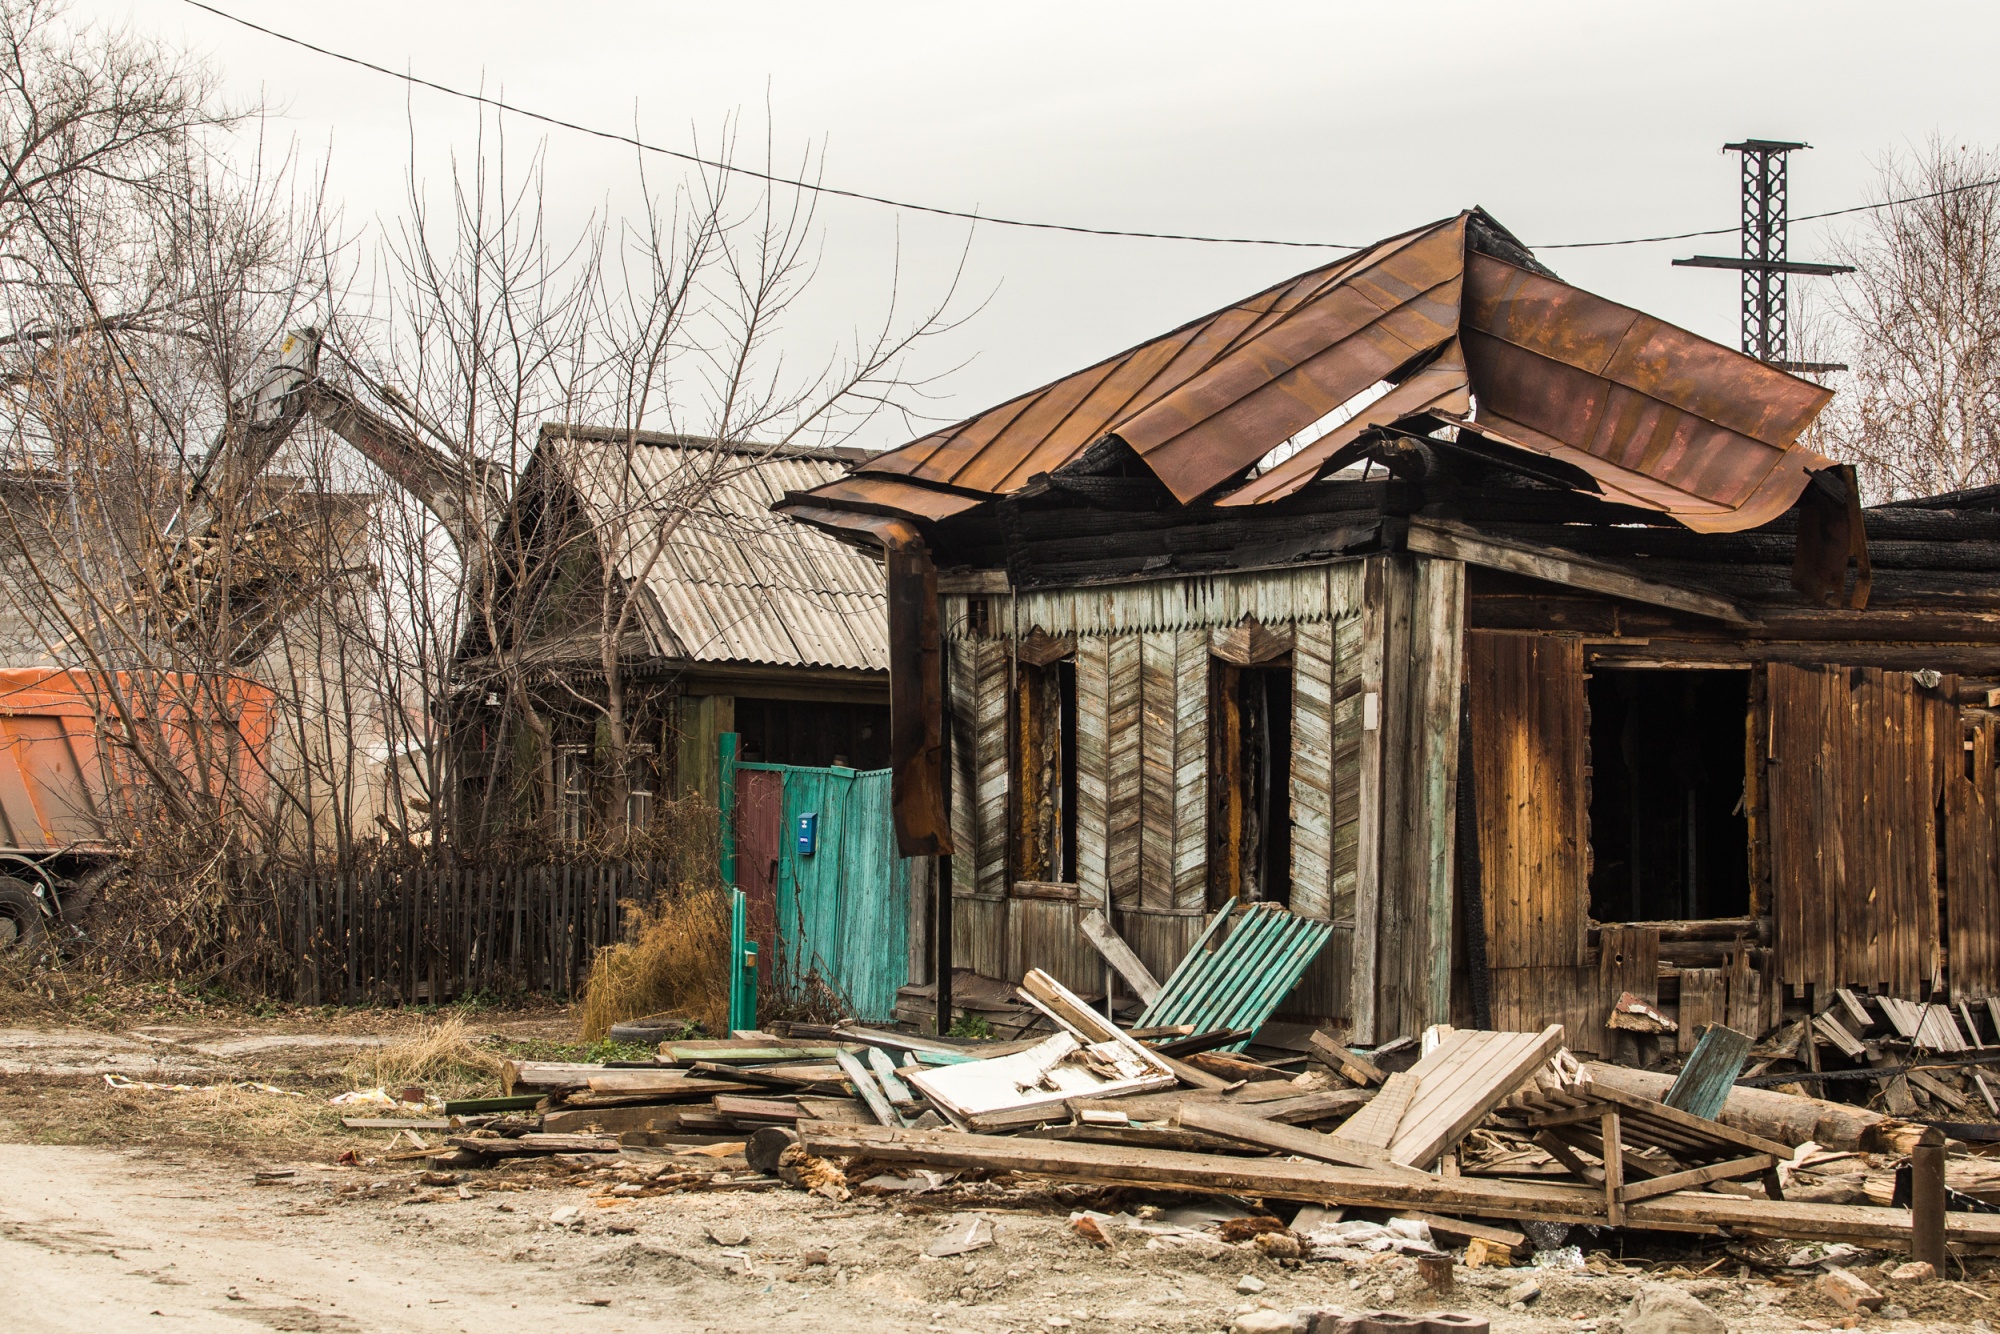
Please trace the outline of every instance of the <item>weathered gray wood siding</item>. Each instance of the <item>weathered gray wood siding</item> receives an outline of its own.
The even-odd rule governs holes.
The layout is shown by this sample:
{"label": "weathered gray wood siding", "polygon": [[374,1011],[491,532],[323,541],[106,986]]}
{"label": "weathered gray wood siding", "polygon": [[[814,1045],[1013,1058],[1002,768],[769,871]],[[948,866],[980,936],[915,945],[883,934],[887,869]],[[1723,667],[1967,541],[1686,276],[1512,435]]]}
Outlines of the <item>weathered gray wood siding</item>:
{"label": "weathered gray wood siding", "polygon": [[[1198,934],[1208,909],[1209,670],[1211,634],[1253,617],[1269,629],[1294,634],[1293,909],[1334,921],[1342,928],[1283,1010],[1316,1019],[1346,1019],[1358,986],[1350,962],[1365,869],[1379,865],[1379,839],[1363,839],[1365,764],[1381,755],[1363,745],[1363,683],[1367,670],[1365,563],[1349,561],[1293,570],[984,597],[976,634],[967,594],[945,599],[954,755],[953,833],[961,854],[954,862],[960,963],[994,976],[1018,977],[1028,967],[1043,966],[1070,984],[1095,991],[1102,981],[1097,958],[1074,925],[1078,913],[1101,907],[1156,976],[1166,976]],[[1007,693],[1013,642],[1034,630],[1076,637],[1076,902],[1011,895],[1006,862]],[[991,929],[1006,933],[1004,947],[972,938]],[[1379,692],[1381,649],[1372,652]]]}

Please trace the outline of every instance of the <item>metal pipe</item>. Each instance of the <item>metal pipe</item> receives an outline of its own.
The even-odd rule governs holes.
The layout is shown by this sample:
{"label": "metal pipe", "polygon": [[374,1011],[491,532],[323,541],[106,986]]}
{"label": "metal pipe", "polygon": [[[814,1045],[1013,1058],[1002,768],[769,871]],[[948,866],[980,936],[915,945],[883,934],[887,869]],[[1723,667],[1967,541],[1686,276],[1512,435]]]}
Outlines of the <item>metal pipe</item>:
{"label": "metal pipe", "polygon": [[1923,1132],[1911,1154],[1912,1259],[1929,1263],[1941,1278],[1945,1272],[1945,1223],[1946,1201],[1945,1170],[1945,1135],[1934,1126]]}

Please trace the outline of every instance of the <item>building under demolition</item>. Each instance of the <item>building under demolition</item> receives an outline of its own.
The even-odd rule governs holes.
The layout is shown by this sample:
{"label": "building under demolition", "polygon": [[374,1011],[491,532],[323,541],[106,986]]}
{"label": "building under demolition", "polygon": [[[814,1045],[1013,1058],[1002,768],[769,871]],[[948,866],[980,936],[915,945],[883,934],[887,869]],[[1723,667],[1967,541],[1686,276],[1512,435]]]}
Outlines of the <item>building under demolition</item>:
{"label": "building under demolition", "polygon": [[1831,391],[1562,282],[1499,224],[1476,209],[1316,269],[786,498],[783,513],[887,554],[897,828],[904,854],[946,853],[950,959],[1008,981],[1038,966],[1081,991],[1103,983],[1081,919],[1100,908],[1156,976],[1165,976],[1225,899],[1273,900],[1334,925],[1333,937],[1280,1012],[1366,1044],[1446,1021],[1522,1031],[1563,1022],[1574,1048],[1608,1050],[1605,1020],[1621,993],[1758,1032],[1788,1003],[1844,985],[1906,997],[2000,993],[2000,878],[1993,681],[2000,681],[2000,493],[1973,492],[1863,509],[1851,470],[1799,443]]}

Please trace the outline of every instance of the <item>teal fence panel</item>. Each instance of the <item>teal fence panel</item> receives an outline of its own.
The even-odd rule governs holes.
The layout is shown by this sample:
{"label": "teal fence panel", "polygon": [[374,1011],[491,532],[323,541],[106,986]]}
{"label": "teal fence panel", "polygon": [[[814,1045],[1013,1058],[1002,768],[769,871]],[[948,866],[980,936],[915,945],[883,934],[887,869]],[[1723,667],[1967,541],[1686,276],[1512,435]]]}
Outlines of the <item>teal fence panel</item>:
{"label": "teal fence panel", "polygon": [[[908,981],[907,940],[910,889],[907,861],[896,855],[889,805],[890,772],[777,766],[744,766],[779,769],[784,775],[784,830],[775,889],[779,949],[776,964],[767,963],[770,984],[792,998],[801,997],[813,976],[834,992],[848,1013],[867,1021],[891,1019],[898,989]],[[802,816],[817,815],[816,847],[810,855],[801,853],[797,836]]]}

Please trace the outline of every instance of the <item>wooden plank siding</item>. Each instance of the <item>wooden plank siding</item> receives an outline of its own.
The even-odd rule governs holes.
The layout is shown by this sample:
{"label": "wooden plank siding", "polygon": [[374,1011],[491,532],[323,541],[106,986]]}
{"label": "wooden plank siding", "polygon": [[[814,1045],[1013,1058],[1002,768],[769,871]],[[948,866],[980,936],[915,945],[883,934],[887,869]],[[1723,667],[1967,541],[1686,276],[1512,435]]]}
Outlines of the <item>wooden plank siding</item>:
{"label": "wooden plank siding", "polygon": [[1767,668],[1772,731],[1766,774],[1771,821],[1774,915],[1779,980],[1796,987],[1813,986],[1820,995],[1840,985],[1882,987],[1899,996],[1927,995],[1940,960],[1936,807],[1946,785],[1938,749],[1959,747],[1954,678],[1927,692],[1907,673],[1872,668],[1810,667],[1773,663]]}
{"label": "wooden plank siding", "polygon": [[1355,914],[1361,837],[1362,699],[1362,618],[1349,615],[1334,624],[1332,761],[1333,765],[1332,802],[1333,821],[1331,843],[1332,874],[1329,916],[1337,922],[1352,922]]}
{"label": "wooden plank siding", "polygon": [[1106,637],[1107,672],[1105,785],[1106,789],[1108,881],[1112,903],[1121,910],[1141,907],[1141,856],[1143,797],[1141,765],[1142,693],[1142,661],[1140,637],[1134,633]]}
{"label": "wooden plank siding", "polygon": [[1148,631],[1137,636],[1140,652],[1139,703],[1140,837],[1138,907],[1157,909],[1174,907],[1174,855],[1177,841],[1175,793],[1177,770],[1177,730],[1176,631]]}
{"label": "wooden plank siding", "polygon": [[1991,718],[1968,718],[1959,731],[1964,738],[1955,752],[1949,744],[1939,748],[1945,767],[1946,862],[1944,888],[1950,982],[1953,998],[1990,996],[2000,991],[2000,787],[1996,787],[1996,722]]}
{"label": "wooden plank siding", "polygon": [[1479,849],[1495,1027],[1528,1030],[1565,1019],[1566,996],[1579,992],[1588,999],[1583,1025],[1571,1028],[1572,1040],[1580,1042],[1595,1016],[1595,972],[1584,968],[1587,919],[1584,762],[1586,751],[1582,641],[1576,636],[1474,630],[1466,636]]}
{"label": "wooden plank siding", "polygon": [[1102,635],[1079,638],[1076,651],[1076,775],[1077,789],[1076,850],[1079,899],[1084,909],[1110,910],[1107,773],[1109,746],[1107,735],[1109,683],[1108,642]]}
{"label": "wooden plank siding", "polygon": [[1290,791],[1292,808],[1290,909],[1300,916],[1329,919],[1332,907],[1334,796],[1333,752],[1334,626],[1326,621],[1299,625],[1295,632],[1293,664],[1292,752],[1290,758]]}
{"label": "wooden plank siding", "polygon": [[1171,908],[1178,912],[1200,912],[1205,908],[1208,877],[1207,855],[1208,765],[1208,632],[1197,627],[1178,631],[1175,637],[1173,830]]}

